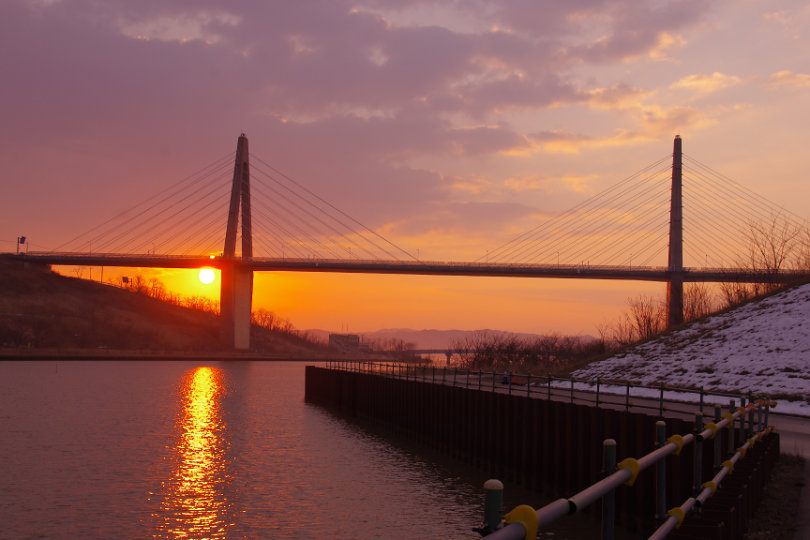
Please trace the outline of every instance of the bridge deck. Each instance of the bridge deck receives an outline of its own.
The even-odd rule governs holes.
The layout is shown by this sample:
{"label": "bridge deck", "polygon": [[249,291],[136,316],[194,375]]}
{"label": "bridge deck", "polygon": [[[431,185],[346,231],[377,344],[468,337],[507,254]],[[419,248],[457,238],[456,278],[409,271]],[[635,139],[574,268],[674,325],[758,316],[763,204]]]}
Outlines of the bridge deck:
{"label": "bridge deck", "polygon": [[0,258],[53,265],[176,268],[188,268],[241,266],[256,271],[281,271],[312,272],[465,276],[598,279],[666,282],[679,273],[685,282],[788,282],[810,278],[810,270],[784,270],[776,273],[769,270],[755,270],[740,268],[684,268],[681,273],[662,267],[599,266],[583,265],[543,265],[467,262],[357,260],[273,258],[254,258],[247,261],[218,257],[139,254],[135,255],[62,253],[37,253],[22,254],[0,254]]}

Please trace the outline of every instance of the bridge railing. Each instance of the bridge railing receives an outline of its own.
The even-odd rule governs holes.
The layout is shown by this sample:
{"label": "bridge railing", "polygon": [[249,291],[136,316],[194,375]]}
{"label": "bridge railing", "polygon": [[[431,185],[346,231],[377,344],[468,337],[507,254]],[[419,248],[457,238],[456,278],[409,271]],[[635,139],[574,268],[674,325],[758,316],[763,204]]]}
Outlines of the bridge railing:
{"label": "bridge railing", "polygon": [[[724,406],[735,408],[767,397],[761,395],[733,393],[684,388],[661,384],[655,386],[641,385],[626,381],[596,379],[596,381],[518,373],[448,368],[403,362],[355,361],[328,361],[327,367],[343,370],[374,374],[402,379],[410,379],[445,385],[518,395],[534,398],[569,402],[619,410],[657,413],[660,418],[669,415],[685,415],[691,417],[696,411],[708,417],[713,416],[719,421],[719,407]],[[754,421],[750,417],[749,428]]]}

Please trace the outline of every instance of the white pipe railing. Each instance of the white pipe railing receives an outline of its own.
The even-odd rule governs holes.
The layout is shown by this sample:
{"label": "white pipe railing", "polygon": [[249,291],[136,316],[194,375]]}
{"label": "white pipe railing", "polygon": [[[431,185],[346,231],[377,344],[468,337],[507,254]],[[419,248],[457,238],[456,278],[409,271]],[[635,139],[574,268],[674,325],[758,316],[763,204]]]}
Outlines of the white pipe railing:
{"label": "white pipe railing", "polygon": [[[620,486],[624,484],[632,485],[640,473],[663,460],[671,454],[679,454],[684,447],[695,442],[715,437],[720,430],[727,427],[733,430],[735,420],[742,417],[748,412],[761,407],[769,407],[769,401],[738,408],[734,413],[727,414],[721,422],[709,425],[698,434],[676,435],[669,438],[667,444],[638,459],[628,458],[617,465],[618,470],[567,499],[561,498],[535,511],[535,519],[525,512],[519,512],[518,516],[512,517],[511,513],[507,514],[504,526],[486,537],[493,540],[522,540],[527,537],[527,531],[534,532],[563,516],[576,513],[589,506],[601,498],[611,494]],[[648,540],[662,540],[674,529],[679,526],[691,511],[699,507],[716,492],[725,477],[731,474],[736,463],[745,456],[748,449],[771,432],[773,428],[769,427],[759,431],[746,441],[729,460],[725,461],[722,467],[712,480],[702,484],[700,492],[694,497],[690,497],[681,505],[670,510],[666,519]],[[612,537],[612,531],[608,534]]]}

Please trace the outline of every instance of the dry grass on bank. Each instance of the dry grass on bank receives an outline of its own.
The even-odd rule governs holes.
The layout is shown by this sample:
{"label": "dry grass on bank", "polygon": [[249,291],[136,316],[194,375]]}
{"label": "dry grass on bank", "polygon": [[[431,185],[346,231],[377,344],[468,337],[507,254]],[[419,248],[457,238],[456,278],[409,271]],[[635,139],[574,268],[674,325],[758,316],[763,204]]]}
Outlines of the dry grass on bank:
{"label": "dry grass on bank", "polygon": [[[17,261],[0,260],[0,349],[105,350],[209,352],[221,350],[219,320],[215,314],[170,304],[127,290],[86,280],[59,275],[43,265],[25,265]],[[321,348],[296,336],[253,326],[251,339],[254,350],[266,353],[310,356]]]}

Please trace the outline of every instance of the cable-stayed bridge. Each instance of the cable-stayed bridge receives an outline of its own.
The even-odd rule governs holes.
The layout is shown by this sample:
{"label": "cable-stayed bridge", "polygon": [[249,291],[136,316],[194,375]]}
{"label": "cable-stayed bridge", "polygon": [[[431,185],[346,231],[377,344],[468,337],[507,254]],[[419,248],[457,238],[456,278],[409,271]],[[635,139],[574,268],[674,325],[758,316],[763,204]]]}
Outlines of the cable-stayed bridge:
{"label": "cable-stayed bridge", "polygon": [[[471,262],[422,261],[248,151],[247,137],[240,135],[235,155],[225,156],[124,213],[118,215],[50,252],[25,253],[26,260],[58,265],[183,268],[215,267],[221,270],[221,308],[224,341],[248,349],[253,271],[286,271],[481,276],[538,277],[658,281],[668,284],[668,326],[683,322],[683,283],[688,282],[784,282],[810,277],[810,246],[804,221],[699,162],[683,155],[681,138],[675,138],[673,152],[560,215],[540,221],[538,225]],[[223,245],[222,222],[227,224]]]}

